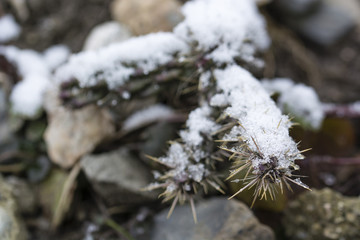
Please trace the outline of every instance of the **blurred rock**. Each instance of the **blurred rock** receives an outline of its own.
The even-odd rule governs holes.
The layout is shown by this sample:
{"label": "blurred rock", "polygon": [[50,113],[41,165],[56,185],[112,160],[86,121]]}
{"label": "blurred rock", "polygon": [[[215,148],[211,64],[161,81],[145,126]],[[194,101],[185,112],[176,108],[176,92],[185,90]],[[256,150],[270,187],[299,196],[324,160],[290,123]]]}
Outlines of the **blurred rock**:
{"label": "blurred rock", "polygon": [[0,177],[0,240],[25,240],[27,236],[26,230],[21,220],[18,215],[18,210],[16,202],[12,195],[11,187],[5,183],[2,177]]}
{"label": "blurred rock", "polygon": [[320,4],[321,0],[274,0],[274,4],[282,13],[282,14],[290,16],[298,16],[305,15],[309,13],[313,10]]}
{"label": "blurred rock", "polygon": [[284,223],[286,234],[289,239],[300,240],[327,240],[340,239],[345,240],[360,239],[360,233],[359,229],[360,223],[360,198],[356,197],[346,197],[330,189],[325,189],[321,190],[315,190],[311,192],[307,192],[301,195],[295,200],[289,204],[288,208],[285,212]]}
{"label": "blurred rock", "polygon": [[275,239],[273,232],[270,228],[261,224],[256,218],[248,207],[242,203],[235,200],[228,200],[225,198],[215,198],[201,202],[196,205],[196,209],[198,220],[197,225],[193,221],[190,205],[178,206],[176,207],[170,219],[166,219],[169,209],[166,209],[157,215],[154,220],[154,225],[151,240],[206,240],[237,240],[241,239],[252,240],[268,240]]}
{"label": "blurred rock", "polygon": [[307,39],[321,46],[327,47],[335,44],[339,41],[354,28],[359,21],[360,9],[360,4],[354,2],[355,0],[344,1],[316,0],[276,0],[272,6],[277,16],[279,15],[283,22]]}
{"label": "blurred rock", "polygon": [[180,12],[180,3],[176,0],[115,0],[112,5],[111,10],[113,18],[119,22],[129,27],[130,31],[136,35],[142,35],[147,34],[152,32],[165,31],[171,31],[183,18]]}
{"label": "blurred rock", "polygon": [[358,26],[360,26],[360,1],[358,0],[347,0],[343,1],[335,0],[326,0],[326,1],[331,3],[333,6],[341,9],[347,12],[348,15],[356,21]]}
{"label": "blurred rock", "polygon": [[343,37],[354,27],[356,23],[354,19],[348,14],[348,12],[330,3],[331,2],[324,1],[324,3],[312,14],[301,19],[296,19],[290,20],[292,26],[301,34],[308,39],[322,46],[328,46],[333,45],[339,41]]}
{"label": "blurred rock", "polygon": [[106,22],[96,26],[96,27],[92,29],[86,40],[84,45],[83,50],[95,50],[109,45],[113,43],[120,42],[129,39],[132,35],[131,33],[126,27],[119,23],[114,21],[109,21],[111,22]]}
{"label": "blurred rock", "polygon": [[6,177],[6,181],[9,186],[10,186],[11,190],[12,193],[15,198],[19,208],[19,211],[23,214],[31,214],[35,212],[37,207],[37,201],[35,196],[34,191],[29,184],[25,181],[19,178],[14,176]]}
{"label": "blurred rock", "polygon": [[111,206],[121,204],[137,204],[150,201],[153,201],[157,199],[157,194],[154,192],[141,191],[145,187],[151,182],[151,175],[143,165],[135,158],[124,147],[115,151],[103,154],[86,156],[81,159],[81,166],[95,191],[105,200],[107,204]]}
{"label": "blurred rock", "polygon": [[70,47],[73,53],[81,50],[84,41],[87,35],[93,27],[100,23],[110,20],[110,14],[109,7],[111,0],[94,1],[82,0],[64,0],[60,1],[38,0],[1,0],[2,5],[6,8],[7,13],[12,14],[19,20],[22,27],[22,33],[19,39],[13,43],[20,48],[30,48],[38,51],[42,51],[55,44],[61,43]]}
{"label": "blurred rock", "polygon": [[255,0],[256,4],[259,6],[263,6],[268,4],[272,2],[272,0]]}
{"label": "blurred rock", "polygon": [[53,162],[64,168],[68,168],[74,165],[76,161],[84,155],[91,152],[99,143],[114,132],[115,128],[110,115],[106,110],[97,108],[96,106],[88,106],[78,110],[70,110],[63,107],[57,102],[57,92],[49,92],[46,97],[45,107],[49,116],[49,123],[45,132],[45,138],[50,158]]}

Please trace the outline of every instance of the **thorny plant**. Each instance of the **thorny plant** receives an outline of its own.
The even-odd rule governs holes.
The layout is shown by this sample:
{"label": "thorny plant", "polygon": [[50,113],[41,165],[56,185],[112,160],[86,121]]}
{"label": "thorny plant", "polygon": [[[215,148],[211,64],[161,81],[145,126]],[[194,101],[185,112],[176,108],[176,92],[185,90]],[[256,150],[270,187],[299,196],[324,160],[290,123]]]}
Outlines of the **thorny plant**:
{"label": "thorny plant", "polygon": [[[210,186],[225,195],[225,187],[219,175],[218,164],[226,158],[232,160],[232,168],[227,179],[244,184],[229,200],[246,189],[254,188],[254,203],[256,199],[275,199],[279,188],[282,194],[285,188],[291,189],[290,182],[309,189],[293,172],[299,169],[294,160],[303,159],[303,151],[299,151],[298,146],[289,135],[289,128],[293,125],[288,116],[282,114],[258,80],[249,73],[250,70],[263,68],[263,62],[259,57],[270,44],[263,19],[257,10],[253,0],[196,0],[186,3],[183,9],[185,20],[176,27],[173,33],[158,33],[131,39],[123,43],[116,44],[95,52],[85,52],[72,56],[68,62],[56,71],[55,78],[60,86],[60,96],[64,105],[74,108],[80,108],[90,104],[116,109],[120,103],[156,96],[157,101],[178,107],[174,102],[186,102],[190,97],[195,103],[186,123],[186,128],[180,131],[180,139],[171,142],[168,152],[164,157],[148,157],[165,167],[155,174],[155,182],[147,187],[148,191],[158,188],[165,189],[161,195],[165,202],[172,200],[169,217],[178,202],[190,201],[195,222],[197,221],[194,199],[201,192],[207,194]],[[234,179],[239,172],[245,172],[245,178]],[[117,109],[114,114],[121,115],[121,110]],[[118,118],[124,120],[126,115]]]}

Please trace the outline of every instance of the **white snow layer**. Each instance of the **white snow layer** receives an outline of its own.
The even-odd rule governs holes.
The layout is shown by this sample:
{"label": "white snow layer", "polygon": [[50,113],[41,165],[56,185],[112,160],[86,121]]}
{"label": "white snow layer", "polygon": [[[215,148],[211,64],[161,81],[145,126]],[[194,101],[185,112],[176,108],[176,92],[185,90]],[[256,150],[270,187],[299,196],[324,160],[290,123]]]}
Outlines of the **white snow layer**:
{"label": "white snow layer", "polygon": [[[225,102],[228,107],[224,110],[229,116],[237,120],[241,125],[233,127],[229,134],[224,136],[224,140],[239,140],[239,136],[246,143],[251,152],[258,153],[252,161],[253,167],[257,170],[260,164],[268,163],[271,157],[276,157],[279,162],[279,167],[286,169],[293,164],[294,160],[302,158],[302,156],[298,150],[296,144],[289,135],[289,128],[291,124],[287,116],[282,115],[280,111],[258,80],[253,77],[248,71],[238,66],[230,66],[223,70],[215,70],[215,77],[217,80],[218,90],[222,92],[214,96],[211,100],[211,105],[224,107]],[[236,150],[241,151],[241,149]]]}
{"label": "white snow layer", "polygon": [[44,59],[50,70],[54,70],[62,64],[67,60],[71,53],[70,49],[67,46],[63,45],[56,45],[51,47],[50,47],[44,51],[43,55]]}
{"label": "white snow layer", "polygon": [[221,127],[212,120],[209,117],[212,111],[212,109],[207,105],[196,109],[190,113],[187,121],[186,122],[186,130],[181,130],[180,135],[185,144],[189,146],[194,147],[198,146],[203,143],[204,137],[202,136],[212,136],[210,135]]}
{"label": "white snow layer", "polygon": [[12,111],[16,114],[31,118],[36,116],[43,106],[43,96],[47,88],[49,87],[51,78],[51,70],[66,60],[69,50],[64,46],[54,46],[45,51],[43,55],[32,50],[22,50],[12,46],[2,47],[0,45],[0,54],[3,54],[10,62],[16,66],[18,71],[22,78],[20,82],[16,84],[11,93],[10,98],[12,106]]}
{"label": "white snow layer", "polygon": [[181,10],[186,19],[174,29],[174,33],[179,37],[190,44],[197,44],[198,50],[205,51],[209,51],[216,48],[208,57],[212,58],[216,62],[232,62],[235,57],[240,57],[249,62],[254,60],[253,54],[257,50],[265,49],[269,46],[270,40],[266,31],[266,24],[263,18],[258,12],[256,4],[253,0],[199,0],[187,2]]}
{"label": "white snow layer", "polygon": [[325,116],[323,107],[314,89],[303,84],[296,84],[289,79],[281,78],[270,80],[263,80],[262,83],[263,86],[270,94],[279,93],[278,104],[281,110],[292,115],[302,123],[306,126],[309,126],[313,129],[319,129]]}
{"label": "white snow layer", "polygon": [[17,38],[20,34],[21,30],[20,26],[17,24],[13,16],[9,14],[1,17],[0,18],[0,43],[3,42],[7,42]]}
{"label": "white snow layer", "polygon": [[187,52],[188,48],[186,44],[171,33],[155,33],[144,36],[133,38],[127,41],[109,46],[97,51],[86,51],[72,56],[67,64],[57,70],[56,75],[56,79],[60,82],[67,81],[73,78],[79,80],[81,86],[83,87],[96,85],[99,81],[106,81],[110,88],[114,88],[123,84],[127,81],[130,75],[140,71],[146,73],[153,71],[159,66],[167,63],[173,59],[173,55],[179,52]]}
{"label": "white snow layer", "polygon": [[258,63],[254,56],[254,52],[267,48],[270,42],[266,32],[265,21],[259,13],[254,0],[194,0],[185,4],[182,11],[186,19],[174,29],[174,33],[157,33],[135,38],[94,51],[83,52],[72,56],[69,62],[57,71],[56,78],[58,82],[67,81],[74,78],[80,82],[81,87],[96,85],[100,81],[106,81],[111,89],[122,85],[128,80],[130,76],[138,71],[150,72],[173,59],[175,54],[186,55],[194,45],[197,50],[205,52],[212,50],[206,57],[220,63],[227,62],[233,62],[235,57],[239,57],[248,62]]}
{"label": "white snow layer", "polygon": [[[173,177],[174,181],[177,183],[181,183],[186,181],[192,179],[197,182],[203,181],[202,180],[206,171],[205,166],[201,163],[192,164],[190,160],[191,156],[182,144],[176,142],[171,144],[166,157],[159,158],[159,161],[172,169],[167,173],[167,174]],[[166,190],[171,192],[176,190],[180,186],[176,185],[170,185],[170,188]]]}

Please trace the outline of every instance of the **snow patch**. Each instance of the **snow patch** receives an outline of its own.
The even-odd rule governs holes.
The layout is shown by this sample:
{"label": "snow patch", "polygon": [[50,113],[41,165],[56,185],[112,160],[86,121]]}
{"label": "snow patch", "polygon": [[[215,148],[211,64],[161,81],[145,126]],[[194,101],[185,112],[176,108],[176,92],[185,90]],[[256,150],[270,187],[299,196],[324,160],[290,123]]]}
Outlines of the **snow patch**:
{"label": "snow patch", "polygon": [[289,79],[279,78],[280,79],[267,80],[263,80],[262,84],[267,91],[271,94],[278,93],[279,95],[278,101],[278,105],[283,112],[289,113],[297,119],[301,123],[305,126],[308,126],[313,129],[319,129],[325,116],[323,107],[314,89],[310,87],[303,84],[296,84]]}
{"label": "snow patch", "polygon": [[21,28],[16,22],[13,16],[9,14],[1,17],[0,18],[0,43],[3,42],[7,42],[15,39],[19,36],[21,32]]}

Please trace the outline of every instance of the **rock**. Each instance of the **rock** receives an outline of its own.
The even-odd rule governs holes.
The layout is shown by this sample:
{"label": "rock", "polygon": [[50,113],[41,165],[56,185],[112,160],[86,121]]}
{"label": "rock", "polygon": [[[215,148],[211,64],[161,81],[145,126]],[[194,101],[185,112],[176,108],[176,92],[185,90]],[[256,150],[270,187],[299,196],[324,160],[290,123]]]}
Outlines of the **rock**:
{"label": "rock", "polygon": [[29,184],[25,181],[19,178],[14,176],[6,177],[6,181],[9,186],[10,186],[11,190],[12,193],[15,198],[20,212],[24,214],[31,214],[35,212],[37,207],[37,200],[35,196],[34,191]]}
{"label": "rock", "polygon": [[327,47],[335,44],[355,27],[356,21],[353,17],[349,15],[347,11],[328,1],[323,1],[316,10],[309,14],[300,18],[294,17],[289,16],[285,18],[285,22],[286,22],[298,32],[306,38],[315,43],[319,45]]}
{"label": "rock", "polygon": [[272,2],[272,0],[255,0],[256,4],[259,6],[263,6],[268,4]]}
{"label": "rock", "polygon": [[328,4],[323,4],[316,13],[302,20],[298,21],[293,25],[298,27],[297,28],[300,33],[310,40],[320,45],[324,46],[328,46],[332,45],[336,43],[350,31],[355,25],[355,21],[350,17],[346,11],[335,6]]}
{"label": "rock", "polygon": [[335,7],[337,7],[347,12],[349,15],[351,17],[356,21],[358,26],[360,26],[360,1],[356,0],[348,0],[344,1],[334,0],[326,0],[326,1],[331,3]]}
{"label": "rock", "polygon": [[307,192],[301,195],[297,199],[290,203],[287,210],[285,211],[284,222],[286,234],[290,239],[299,240],[327,240],[340,239],[345,240],[360,239],[360,233],[359,229],[360,223],[360,198],[356,197],[346,197],[328,188],[321,190],[315,190],[311,192]]}
{"label": "rock", "polygon": [[50,98],[56,98],[57,94],[56,93],[48,94],[52,97],[46,96],[48,101],[45,106],[46,109],[49,115],[49,123],[45,132],[45,139],[50,159],[61,167],[68,168],[74,165],[76,161],[86,154],[91,152],[99,143],[114,132],[115,128],[110,115],[106,110],[93,106],[88,106],[78,110],[70,110],[60,106],[56,101]]}
{"label": "rock", "polygon": [[274,0],[274,4],[278,10],[280,10],[282,14],[290,16],[294,16],[292,15],[298,16],[305,15],[309,13],[313,10],[320,4],[321,0]]}
{"label": "rock", "polygon": [[83,50],[95,50],[109,45],[113,43],[120,42],[129,39],[132,35],[131,33],[126,27],[119,23],[114,21],[109,21],[111,22],[106,22],[96,26],[96,27],[92,29],[86,40],[84,45]]}
{"label": "rock", "polygon": [[154,222],[154,226],[150,240],[153,240],[212,240],[237,240],[241,239],[252,240],[268,240],[275,239],[273,232],[270,228],[261,224],[256,218],[248,207],[244,204],[235,200],[228,200],[225,198],[215,198],[201,202],[196,205],[196,210],[198,219],[198,223],[194,224],[191,211],[190,206],[186,205],[176,207],[170,219],[166,219],[169,209],[166,209],[155,217]]}
{"label": "rock", "polygon": [[141,163],[129,153],[127,149],[122,148],[115,151],[103,154],[86,156],[81,159],[81,166],[94,189],[106,202],[110,206],[121,204],[138,204],[144,202],[153,201],[157,199],[157,194],[154,192],[141,191],[145,187],[151,182],[151,175]]}
{"label": "rock", "polygon": [[129,27],[130,31],[136,35],[142,35],[147,34],[152,32],[165,31],[171,31],[183,18],[180,12],[180,3],[176,0],[115,0],[112,5],[111,9],[113,18],[119,22]]}
{"label": "rock", "polygon": [[0,240],[25,240],[27,236],[26,230],[21,220],[18,215],[18,211],[16,201],[12,196],[11,187],[5,183],[2,177],[0,177]]}

